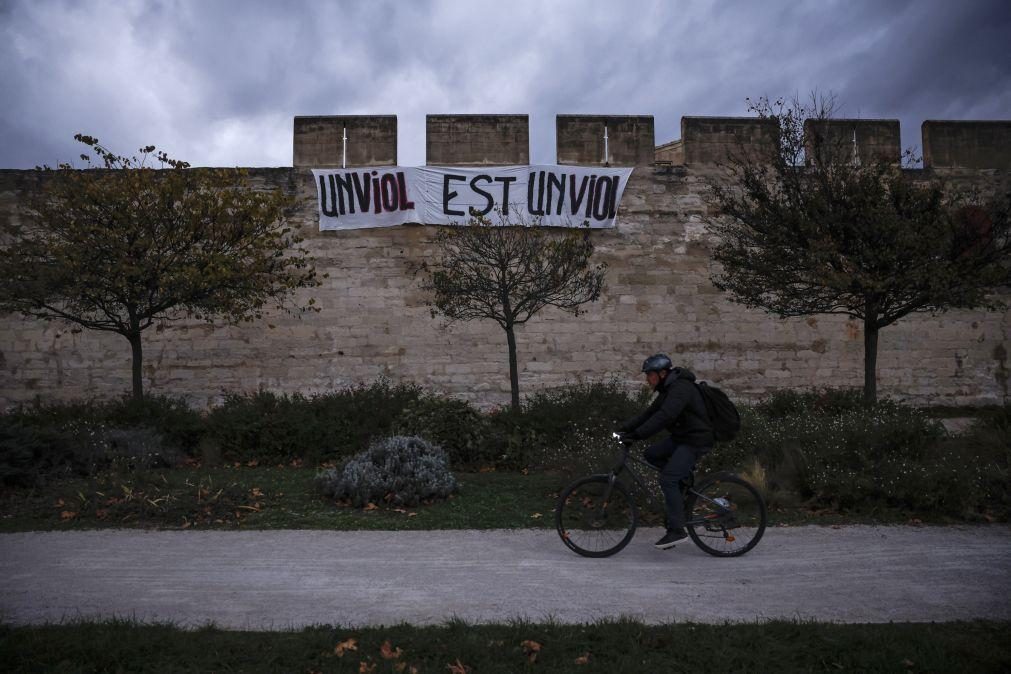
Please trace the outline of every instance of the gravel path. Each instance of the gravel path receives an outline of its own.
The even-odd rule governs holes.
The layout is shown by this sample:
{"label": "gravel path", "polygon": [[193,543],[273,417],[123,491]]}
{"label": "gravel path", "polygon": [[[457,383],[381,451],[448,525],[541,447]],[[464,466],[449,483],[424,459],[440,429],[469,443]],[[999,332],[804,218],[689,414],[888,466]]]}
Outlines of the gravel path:
{"label": "gravel path", "polygon": [[130,531],[35,532],[0,535],[0,620],[12,625],[113,616],[194,626],[213,622],[222,627],[242,629],[284,629],[315,624],[347,625],[440,623],[455,616],[473,622],[504,621],[513,618],[582,622],[623,615],[653,623],[676,621],[724,622],[779,618],[850,622],[939,621],[979,618],[1011,620],[1011,527],[993,525],[949,527],[793,527],[769,529],[758,547],[743,558],[718,560],[685,543],[670,551],[657,551],[650,545],[660,530],[640,530],[630,545],[615,557],[598,560],[580,558],[563,547],[553,530],[379,532],[285,531],[214,532]]}

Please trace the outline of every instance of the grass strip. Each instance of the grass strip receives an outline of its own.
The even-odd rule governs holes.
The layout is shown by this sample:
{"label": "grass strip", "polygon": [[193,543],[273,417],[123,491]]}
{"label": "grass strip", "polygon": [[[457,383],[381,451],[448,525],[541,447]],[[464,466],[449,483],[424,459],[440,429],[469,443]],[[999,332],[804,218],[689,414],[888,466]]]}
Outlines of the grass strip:
{"label": "grass strip", "polygon": [[396,530],[526,528],[553,526],[552,507],[564,478],[552,475],[491,472],[487,473],[457,473],[461,491],[449,500],[411,508],[394,508],[381,503],[371,510],[341,507],[317,494],[314,482],[315,468],[243,468],[177,469],[101,475],[94,478],[57,481],[42,488],[11,490],[0,497],[0,528],[1,532],[135,527],[181,529],[283,529]]}
{"label": "grass strip", "polygon": [[[183,468],[102,474],[92,478],[66,479],[30,489],[12,489],[0,494],[0,532],[110,528],[211,529],[431,530],[436,529],[505,529],[553,527],[553,510],[559,489],[572,479],[559,474],[506,472],[458,473],[461,490],[449,500],[411,508],[395,508],[381,503],[367,510],[339,506],[319,495],[314,484],[315,468],[243,467],[220,468]],[[772,507],[769,513],[769,525],[954,523],[947,513],[918,513],[895,509],[872,508],[842,512],[823,509]],[[651,505],[639,497],[641,526],[660,526],[659,501]]]}
{"label": "grass strip", "polygon": [[473,625],[456,620],[440,626],[419,627],[407,625],[353,629],[322,626],[287,632],[239,632],[207,627],[188,632],[170,625],[149,625],[118,621],[25,627],[0,626],[0,652],[4,653],[5,672],[216,672],[423,673],[608,672],[839,672],[1004,672],[1011,666],[1011,647],[1006,637],[1010,623],[987,621],[941,623],[839,624],[780,621],[761,623],[712,625],[689,623],[653,626],[622,619],[579,625],[524,623]]}

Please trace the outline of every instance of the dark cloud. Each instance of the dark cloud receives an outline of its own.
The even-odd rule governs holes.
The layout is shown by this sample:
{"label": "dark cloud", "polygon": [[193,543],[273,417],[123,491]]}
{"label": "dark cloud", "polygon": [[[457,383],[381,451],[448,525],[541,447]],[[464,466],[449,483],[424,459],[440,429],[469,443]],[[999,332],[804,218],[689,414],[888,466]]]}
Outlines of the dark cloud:
{"label": "dark cloud", "polygon": [[123,152],[152,142],[195,164],[290,165],[292,117],[316,114],[398,114],[401,164],[423,164],[426,113],[525,113],[530,116],[532,161],[553,162],[555,114],[654,114],[658,144],[679,137],[682,115],[746,115],[745,96],[806,96],[810,91],[835,92],[846,116],[900,118],[904,145],[919,145],[919,123],[928,118],[1008,118],[1011,104],[1011,62],[1005,42],[1011,33],[1011,13],[1006,2],[930,0],[898,2],[730,2],[676,3],[642,0],[592,4],[579,0],[498,3],[465,1],[282,3],[260,0],[96,2],[0,2],[0,80],[6,100],[0,119],[0,167],[25,168],[78,156],[71,137],[78,131],[94,134]]}

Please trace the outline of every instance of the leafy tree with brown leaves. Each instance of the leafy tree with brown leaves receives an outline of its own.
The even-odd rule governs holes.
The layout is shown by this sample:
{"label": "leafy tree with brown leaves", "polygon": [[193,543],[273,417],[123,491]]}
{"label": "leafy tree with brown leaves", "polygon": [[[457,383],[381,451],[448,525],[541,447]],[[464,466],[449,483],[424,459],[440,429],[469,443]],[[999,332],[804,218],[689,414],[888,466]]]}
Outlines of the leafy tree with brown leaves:
{"label": "leafy tree with brown leaves", "polygon": [[[281,192],[251,189],[241,169],[196,169],[161,152],[154,155],[161,169],[146,165],[156,147],[141,148],[141,158],[115,155],[93,138],[79,134],[74,138],[88,146],[101,163],[96,167],[87,153],[80,156],[89,166],[81,171],[63,163],[55,170],[44,166],[35,185],[25,196],[22,216],[4,222],[0,244],[0,311],[17,312],[32,318],[69,321],[86,329],[118,333],[127,339],[132,349],[132,396],[142,398],[142,332],[158,321],[190,316],[210,320],[218,317],[234,323],[261,318],[261,308],[270,300],[283,308],[295,289],[320,285],[310,256],[284,220],[292,201]],[[287,309],[312,310],[312,298],[304,305]]]}
{"label": "leafy tree with brown leaves", "polygon": [[914,312],[942,312],[951,308],[1001,309],[1004,305],[992,291],[1008,285],[1011,253],[1007,183],[992,190],[989,195],[957,189],[930,176],[902,170],[898,158],[858,157],[851,141],[831,131],[833,101],[814,97],[810,104],[758,101],[751,108],[760,118],[776,120],[779,133],[768,154],[736,151],[726,165],[731,179],[711,182],[710,205],[719,216],[710,221],[711,230],[720,238],[713,257],[719,265],[712,282],[737,302],[767,311],[782,318],[819,314],[842,314],[862,321],[865,347],[864,398],[870,404],[877,399],[876,365],[879,331]]}
{"label": "leafy tree with brown leaves", "polygon": [[606,262],[592,267],[590,261],[594,248],[587,230],[550,231],[537,223],[515,223],[500,219],[503,224],[494,224],[484,216],[474,215],[466,225],[440,228],[434,239],[442,258],[436,267],[422,266],[427,275],[422,287],[434,293],[432,316],[441,314],[451,321],[489,319],[498,323],[506,333],[509,360],[512,410],[518,409],[520,402],[515,328],[528,321],[544,307],[554,306],[577,315],[581,305],[598,300],[604,285]]}

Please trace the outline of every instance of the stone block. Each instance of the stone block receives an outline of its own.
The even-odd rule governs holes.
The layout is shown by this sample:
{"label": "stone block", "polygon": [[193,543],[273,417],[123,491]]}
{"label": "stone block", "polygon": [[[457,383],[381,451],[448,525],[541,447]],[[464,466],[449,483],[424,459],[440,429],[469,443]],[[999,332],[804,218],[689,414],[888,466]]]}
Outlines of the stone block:
{"label": "stone block", "polygon": [[478,115],[455,114],[451,115],[428,115],[426,119],[426,164],[432,166],[455,165],[474,166],[521,165],[529,163],[529,123],[527,115]]}
{"label": "stone block", "polygon": [[921,128],[923,151],[923,163],[925,168],[944,168],[1011,169],[1011,120],[985,121],[947,121],[930,120],[923,122]]}
{"label": "stone block", "polygon": [[[295,116],[294,121],[293,148],[293,167],[329,168],[397,165],[397,117],[393,115],[377,115],[373,116]],[[344,139],[347,135],[346,155]]]}
{"label": "stone block", "polygon": [[654,121],[652,116],[566,115],[556,115],[556,149],[557,163],[563,165],[638,166],[651,165],[655,162],[654,133]]}
{"label": "stone block", "polygon": [[820,152],[833,161],[843,160],[856,163],[866,163],[882,160],[898,164],[901,159],[900,126],[898,120],[876,119],[841,119],[819,120],[807,119],[805,123],[805,134],[809,140],[809,146],[807,152],[807,164],[812,164]]}
{"label": "stone block", "polygon": [[775,150],[775,140],[778,134],[778,124],[773,120],[766,120],[750,117],[682,117],[681,124],[684,162],[687,166],[724,163],[731,157],[737,155],[752,156],[760,158],[770,156]]}

